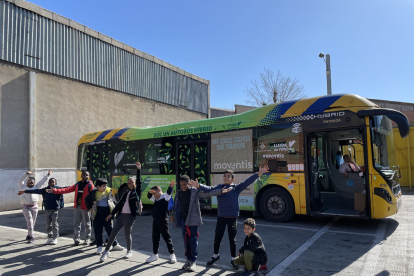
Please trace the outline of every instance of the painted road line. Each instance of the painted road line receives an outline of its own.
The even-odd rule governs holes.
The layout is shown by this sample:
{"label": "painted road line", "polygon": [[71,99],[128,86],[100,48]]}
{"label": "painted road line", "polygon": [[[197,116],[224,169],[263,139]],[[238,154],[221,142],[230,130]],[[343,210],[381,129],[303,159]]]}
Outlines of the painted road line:
{"label": "painted road line", "polygon": [[[288,226],[275,225],[261,224],[256,224],[256,226],[270,227],[277,228],[291,229],[300,230],[312,231],[317,232],[318,230],[319,229],[307,228],[300,227]],[[217,222],[217,220],[205,219],[203,217],[203,221],[213,222]],[[237,222],[238,224],[243,225],[243,222]]]}
{"label": "painted road line", "polygon": [[[217,268],[234,271],[230,266],[214,264],[213,266],[209,267],[210,268]],[[7,226],[4,226],[0,225],[1,228],[7,228],[5,229],[15,230],[23,232],[27,232],[27,229],[15,228]],[[140,250],[136,250],[132,249],[132,251],[137,253],[144,254],[150,256],[154,253]],[[42,237],[47,238],[47,234],[42,232],[33,231],[37,236],[41,236]],[[206,266],[206,262],[199,261],[195,261],[197,265]],[[159,258],[169,260],[169,256],[159,254]],[[177,261],[185,263],[186,259],[179,257],[176,256]],[[60,237],[57,239],[61,239],[73,241],[73,239],[72,238],[64,237]],[[46,246],[48,245],[42,244],[33,244],[36,246]]]}
{"label": "painted road line", "polygon": [[[260,224],[256,224],[256,226],[265,227],[282,228],[299,230],[312,231],[316,232],[320,230],[318,229],[307,228],[301,227],[286,226],[276,225]],[[377,234],[363,233],[357,232],[339,231],[329,230],[325,232],[331,233],[346,234],[356,235],[369,236],[374,236]],[[214,222],[216,222],[216,220],[204,219],[203,220],[203,221]],[[243,222],[239,222],[237,223],[243,225]]]}
{"label": "painted road line", "polygon": [[364,233],[356,232],[340,231],[329,230],[325,232],[330,233],[346,234],[356,235],[371,236],[376,236],[376,234]]}
{"label": "painted road line", "polygon": [[309,239],[298,248],[285,259],[269,272],[267,275],[272,276],[279,275],[298,258],[314,243],[324,234],[328,231],[328,229],[334,225],[339,219],[340,218],[334,218],[326,225],[322,228]]}

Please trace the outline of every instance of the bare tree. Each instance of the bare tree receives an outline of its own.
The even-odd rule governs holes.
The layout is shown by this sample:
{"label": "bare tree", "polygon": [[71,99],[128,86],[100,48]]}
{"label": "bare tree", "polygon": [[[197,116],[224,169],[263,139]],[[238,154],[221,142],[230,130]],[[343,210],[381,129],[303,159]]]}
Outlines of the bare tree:
{"label": "bare tree", "polygon": [[265,68],[261,74],[259,80],[251,80],[252,87],[246,87],[245,92],[248,96],[250,100],[246,100],[247,103],[252,105],[259,106],[265,105],[273,103],[278,103],[291,100],[298,99],[306,97],[303,85],[300,85],[298,80],[290,77],[286,77],[279,71],[276,73],[269,69]]}

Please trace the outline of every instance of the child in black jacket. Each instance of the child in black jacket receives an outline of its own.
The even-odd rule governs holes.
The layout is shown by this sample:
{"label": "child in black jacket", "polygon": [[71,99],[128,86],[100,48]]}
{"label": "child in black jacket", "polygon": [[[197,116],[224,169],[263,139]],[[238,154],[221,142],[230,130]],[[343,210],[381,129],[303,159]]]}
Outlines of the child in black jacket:
{"label": "child in black jacket", "polygon": [[166,193],[162,193],[161,187],[157,185],[152,187],[147,196],[150,200],[154,202],[154,207],[152,212],[153,220],[153,228],[152,232],[153,246],[153,255],[145,261],[148,262],[152,262],[158,260],[158,254],[160,239],[161,234],[167,245],[168,250],[170,254],[170,263],[176,263],[176,257],[174,251],[173,244],[169,232],[168,209],[169,202],[171,198],[172,191],[175,184],[175,180],[172,180],[168,188]]}
{"label": "child in black jacket", "polygon": [[249,218],[244,221],[244,230],[246,237],[244,241],[244,245],[240,248],[239,252],[239,256],[234,259],[234,263],[238,265],[245,265],[246,270],[242,276],[256,275],[260,265],[265,265],[267,261],[267,256],[264,245],[260,236],[255,232],[255,219]]}
{"label": "child in black jacket", "polygon": [[132,236],[131,234],[133,225],[135,221],[136,215],[138,214],[140,206],[140,199],[142,191],[141,184],[141,164],[138,162],[136,162],[137,172],[137,177],[130,177],[128,180],[128,190],[122,196],[112,212],[107,216],[106,221],[109,221],[113,217],[117,216],[117,218],[108,242],[99,261],[103,262],[110,254],[109,250],[117,235],[123,226],[125,235],[127,250],[126,254],[124,258],[128,259],[132,257],[132,253],[131,249],[132,245]]}

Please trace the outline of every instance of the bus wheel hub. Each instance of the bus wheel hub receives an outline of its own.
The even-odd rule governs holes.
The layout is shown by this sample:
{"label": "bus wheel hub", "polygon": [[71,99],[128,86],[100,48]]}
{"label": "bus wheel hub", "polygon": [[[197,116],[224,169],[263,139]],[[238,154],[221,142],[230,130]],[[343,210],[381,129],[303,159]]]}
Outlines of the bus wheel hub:
{"label": "bus wheel hub", "polygon": [[268,210],[273,214],[278,215],[279,215],[283,213],[285,209],[285,203],[283,199],[281,197],[277,196],[273,196],[268,200],[267,205]]}

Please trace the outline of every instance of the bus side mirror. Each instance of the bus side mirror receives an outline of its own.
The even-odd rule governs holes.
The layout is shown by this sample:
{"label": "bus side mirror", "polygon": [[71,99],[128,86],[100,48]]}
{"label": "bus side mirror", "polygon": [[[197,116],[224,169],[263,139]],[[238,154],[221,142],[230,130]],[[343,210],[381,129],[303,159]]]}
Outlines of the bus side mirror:
{"label": "bus side mirror", "polygon": [[397,166],[393,166],[393,169],[397,170],[398,168],[398,178],[401,178],[401,172],[400,167],[398,164]]}

